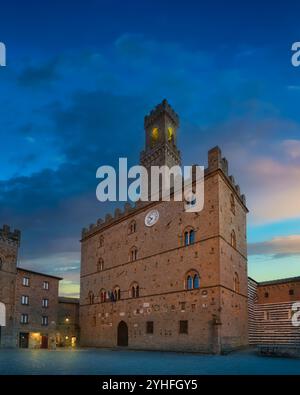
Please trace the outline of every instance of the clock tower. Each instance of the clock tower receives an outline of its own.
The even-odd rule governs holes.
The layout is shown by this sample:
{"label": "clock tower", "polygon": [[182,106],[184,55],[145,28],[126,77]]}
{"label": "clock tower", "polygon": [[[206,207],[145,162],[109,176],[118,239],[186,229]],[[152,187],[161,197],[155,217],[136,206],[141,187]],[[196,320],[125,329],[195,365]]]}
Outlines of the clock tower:
{"label": "clock tower", "polygon": [[179,118],[178,116],[169,104],[166,99],[165,99],[151,111],[149,115],[145,116],[144,122],[145,134],[145,150],[141,151],[140,164],[146,168],[149,172],[151,166],[161,166],[165,165],[170,168],[176,165],[181,165],[181,157],[180,152],[177,148],[176,144],[177,136],[177,130],[179,126]]}

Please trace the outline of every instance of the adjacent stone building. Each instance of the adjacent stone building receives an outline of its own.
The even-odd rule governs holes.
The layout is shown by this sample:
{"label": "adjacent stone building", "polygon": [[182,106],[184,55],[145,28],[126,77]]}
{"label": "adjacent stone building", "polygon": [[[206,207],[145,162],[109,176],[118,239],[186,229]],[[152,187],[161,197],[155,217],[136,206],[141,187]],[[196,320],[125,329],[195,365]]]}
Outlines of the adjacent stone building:
{"label": "adjacent stone building", "polygon": [[300,302],[300,277],[293,277],[257,283],[254,279],[249,278],[249,340],[251,345],[265,345],[300,346],[300,327],[293,325],[292,319],[293,315],[299,307],[293,309],[293,305],[297,302]]}
{"label": "adjacent stone building", "polygon": [[79,298],[59,297],[58,302],[59,306],[58,307],[57,337],[57,345],[61,347],[74,347],[78,345],[79,337]]}
{"label": "adjacent stone building", "polygon": [[61,278],[36,272],[22,268],[17,268],[16,290],[15,313],[15,328],[17,335],[19,347],[24,348],[46,348],[50,347],[54,348],[56,344],[56,333],[58,313],[58,289]]}
{"label": "adjacent stone building", "polygon": [[18,253],[20,242],[20,231],[16,230],[12,231],[9,226],[5,225],[0,229],[0,344],[7,347],[15,346],[14,308],[15,310],[15,294],[17,273],[16,266],[17,268]]}
{"label": "adjacent stone building", "polygon": [[[81,345],[106,347],[129,346],[136,349],[175,350],[218,353],[248,345],[247,268],[246,224],[247,209],[244,196],[228,171],[228,165],[219,148],[215,147],[209,151],[204,183],[205,193],[204,209],[200,212],[192,213],[184,211],[185,202],[172,201],[139,202],[133,207],[126,203],[124,211],[116,209],[114,217],[110,215],[82,231],[80,317]],[[181,162],[180,153],[177,147],[177,132],[179,117],[164,100],[145,119],[146,144],[141,156],[141,163],[148,169],[153,165],[175,165]]]}
{"label": "adjacent stone building", "polygon": [[[20,243],[20,234],[18,230],[13,231],[5,224],[0,231],[0,347],[43,348],[54,348],[58,346],[75,346],[79,336],[79,325],[78,310],[79,300],[74,298],[66,298],[60,299],[58,295],[60,278],[55,276],[37,272],[23,268],[17,266],[18,254]],[[62,319],[66,320],[63,325]]]}

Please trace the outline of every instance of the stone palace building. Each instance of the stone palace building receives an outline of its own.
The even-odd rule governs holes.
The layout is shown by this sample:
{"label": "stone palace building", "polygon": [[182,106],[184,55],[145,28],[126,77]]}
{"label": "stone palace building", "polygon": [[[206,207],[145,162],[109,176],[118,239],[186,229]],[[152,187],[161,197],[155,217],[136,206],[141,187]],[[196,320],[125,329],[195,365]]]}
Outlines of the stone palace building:
{"label": "stone palace building", "polygon": [[[124,211],[116,209],[113,217],[109,215],[82,232],[80,317],[81,345],[106,347],[125,346],[136,349],[200,351],[218,353],[248,345],[248,331],[246,217],[247,209],[244,195],[240,194],[240,189],[228,172],[228,165],[219,148],[215,147],[208,152],[208,165],[205,171],[204,187],[205,191],[204,210],[193,213],[184,211],[185,202],[172,201],[137,202],[134,207],[126,203]],[[141,164],[149,169],[153,165],[176,165],[181,163],[180,152],[177,147],[178,116],[165,99],[145,119],[145,148],[141,155]]]}

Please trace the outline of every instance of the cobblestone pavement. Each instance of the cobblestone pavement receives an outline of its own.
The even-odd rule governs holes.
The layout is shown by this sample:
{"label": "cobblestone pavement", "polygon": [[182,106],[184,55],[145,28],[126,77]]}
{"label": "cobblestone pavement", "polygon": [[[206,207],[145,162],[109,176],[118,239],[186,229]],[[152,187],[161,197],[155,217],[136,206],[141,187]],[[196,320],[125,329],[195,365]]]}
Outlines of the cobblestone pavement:
{"label": "cobblestone pavement", "polygon": [[93,349],[63,350],[2,350],[0,352],[0,374],[96,374],[174,374],[277,374],[300,374],[300,359],[293,359],[262,357],[257,355],[252,351],[237,352],[224,356],[173,353],[163,352],[152,352],[121,350]]}

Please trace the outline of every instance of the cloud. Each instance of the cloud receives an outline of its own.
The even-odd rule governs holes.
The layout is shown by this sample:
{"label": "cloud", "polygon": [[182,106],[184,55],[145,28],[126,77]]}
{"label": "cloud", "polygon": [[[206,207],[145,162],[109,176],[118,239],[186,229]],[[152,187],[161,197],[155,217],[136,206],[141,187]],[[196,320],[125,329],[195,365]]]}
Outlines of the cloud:
{"label": "cloud", "polygon": [[300,255],[300,235],[292,235],[281,237],[275,237],[270,240],[261,242],[253,243],[248,244],[248,251],[249,255],[271,255],[275,258],[279,258],[296,255]]}
{"label": "cloud", "polygon": [[288,140],[284,140],[282,143],[282,147],[284,151],[292,160],[300,158],[300,140],[292,139]]}
{"label": "cloud", "polygon": [[[253,48],[238,58],[238,68],[235,55],[222,66],[218,51],[185,48],[180,43],[149,40],[141,35],[123,34],[106,48],[63,54],[49,61],[27,65],[17,77],[11,73],[5,100],[0,106],[3,139],[2,169],[7,169],[0,183],[0,222],[7,222],[22,230],[21,261],[50,271],[55,268],[74,285],[79,277],[70,279],[75,257],[79,258],[80,229],[111,210],[112,205],[101,205],[95,200],[96,168],[102,164],[115,164],[119,156],[128,156],[131,163],[136,164],[144,144],[143,117],[154,106],[166,96],[180,116],[179,144],[185,164],[206,161],[207,150],[216,144],[220,145],[228,159],[231,170],[247,197],[250,210],[250,222],[263,223],[297,216],[299,212],[299,157],[297,136],[300,130],[298,122],[282,115],[279,106],[288,90],[274,92],[274,84],[266,85],[266,73],[258,74],[244,65],[258,52]],[[18,152],[19,159],[12,158],[7,152]]]}
{"label": "cloud", "polygon": [[20,74],[18,78],[18,82],[21,86],[30,88],[50,83],[57,80],[59,76],[56,69],[57,64],[56,60],[54,60],[42,65],[33,66],[29,66],[23,70]]}

